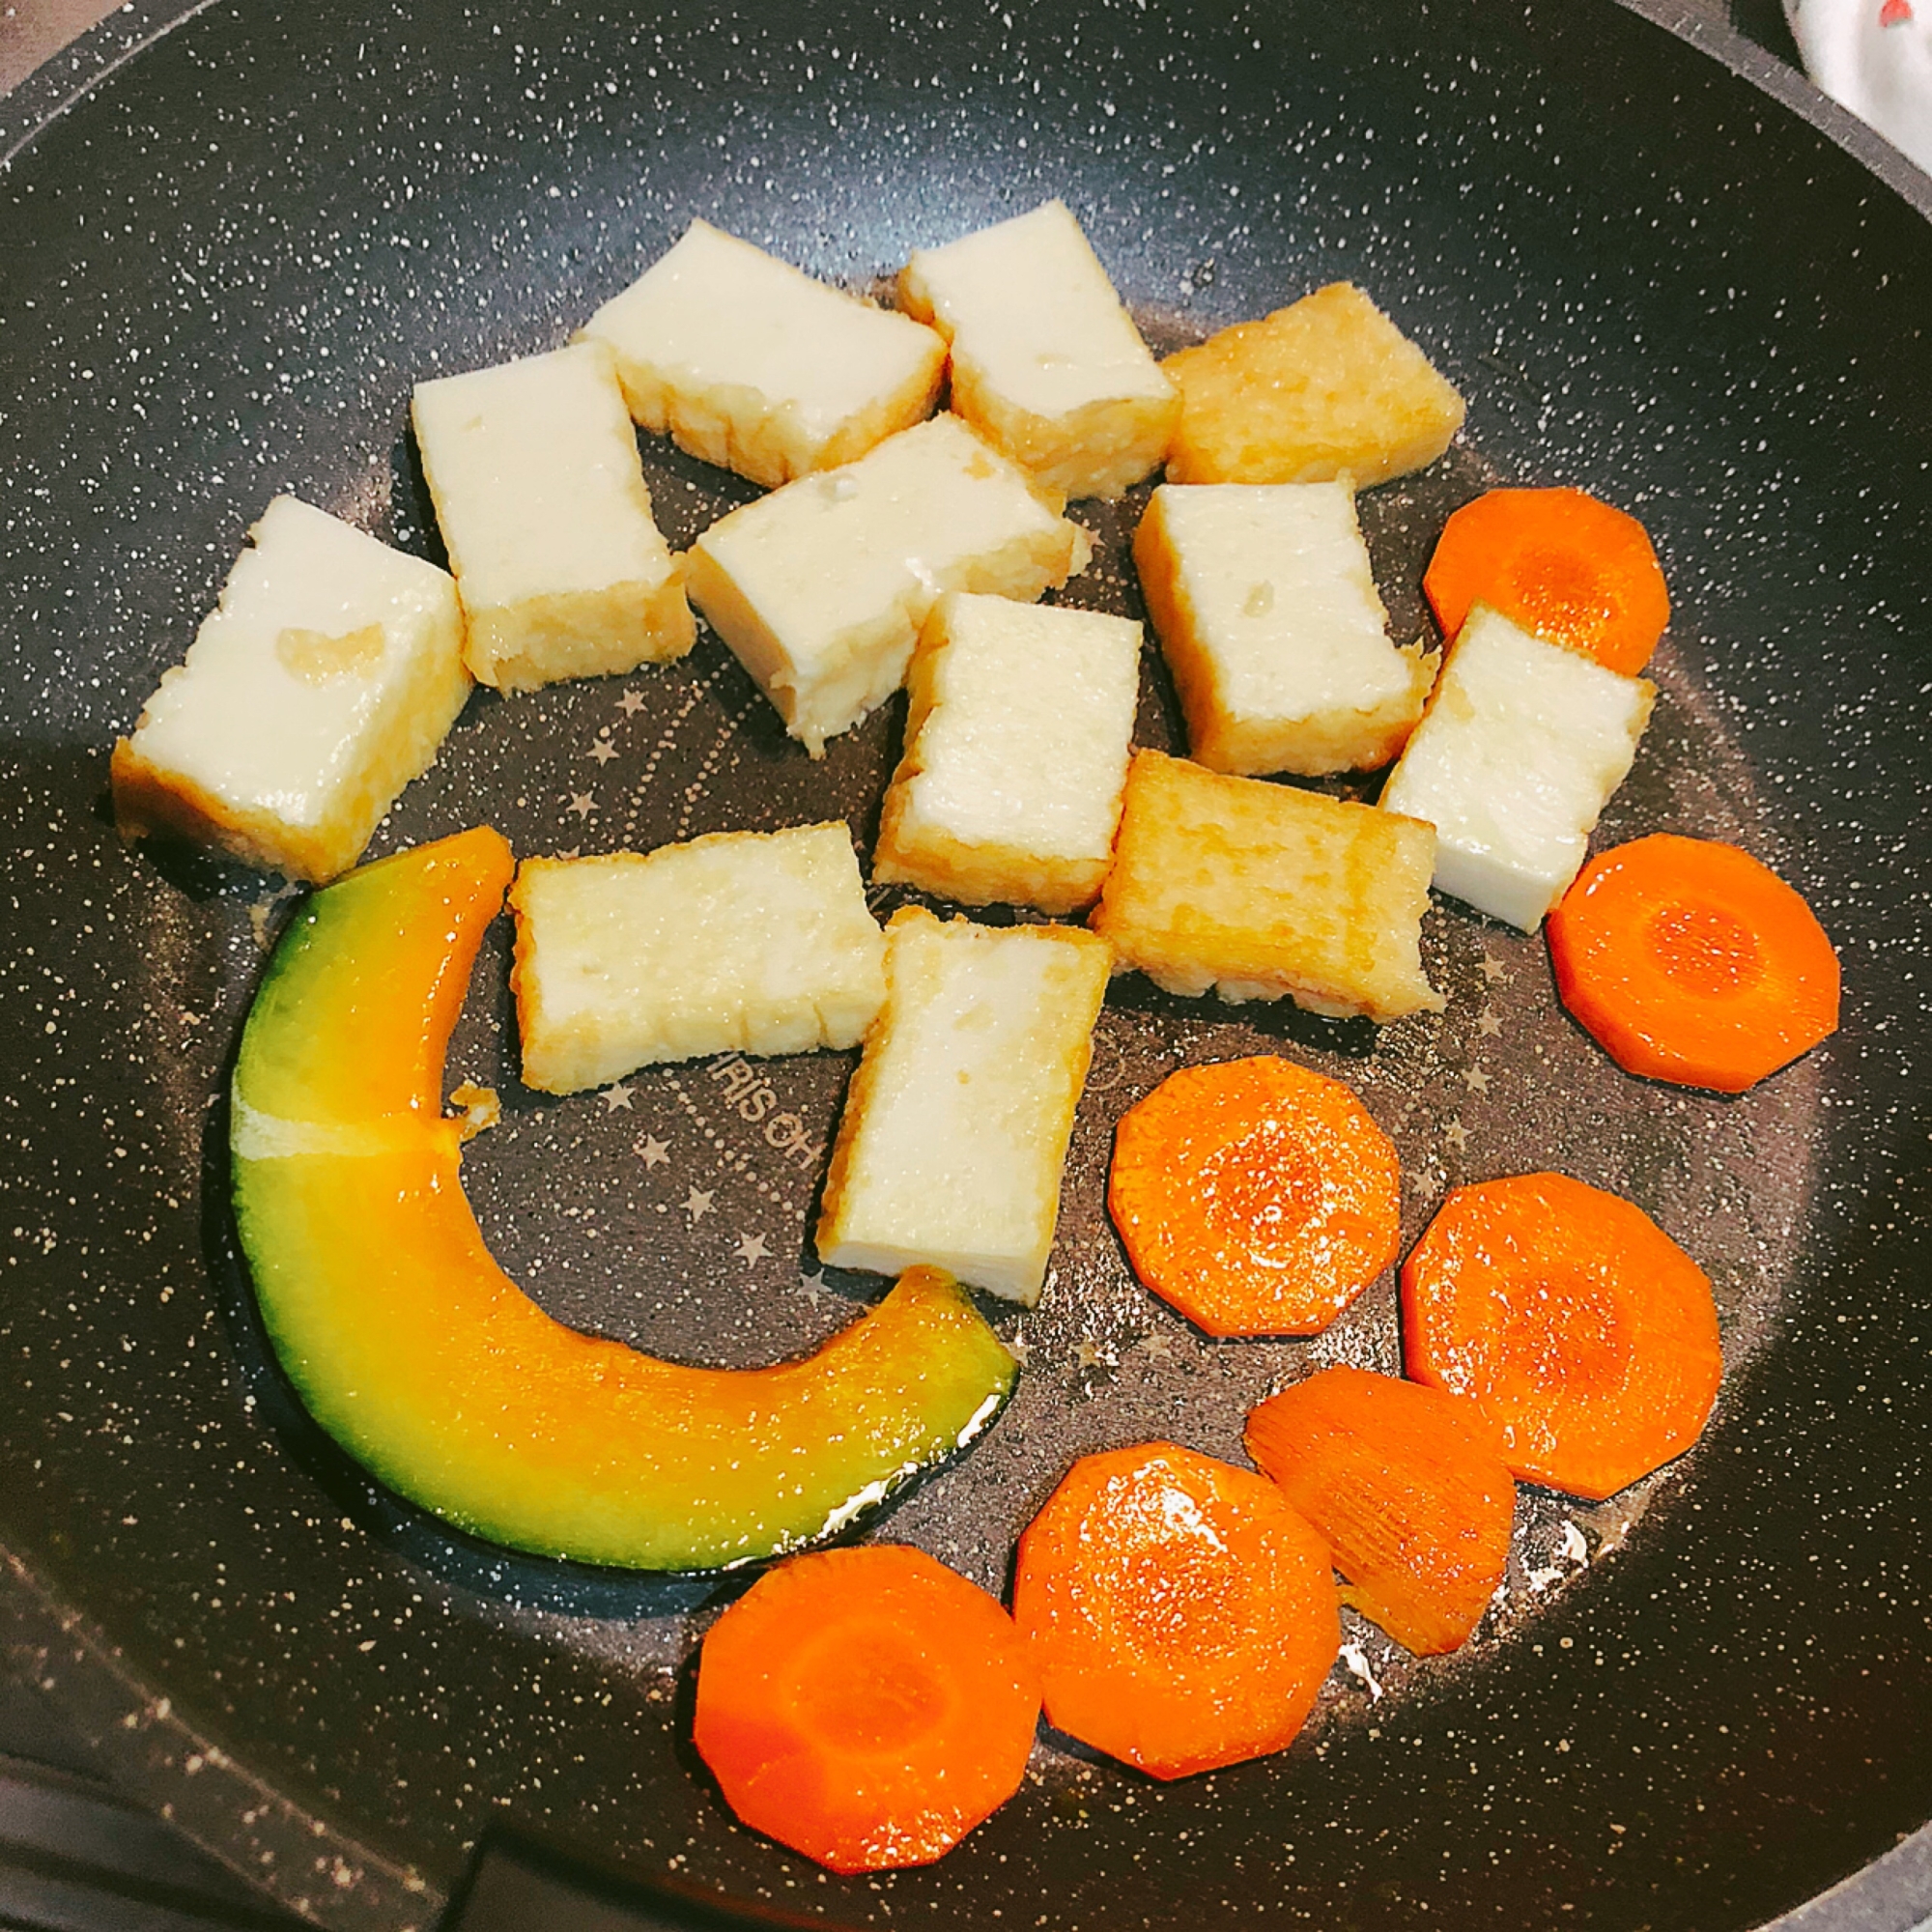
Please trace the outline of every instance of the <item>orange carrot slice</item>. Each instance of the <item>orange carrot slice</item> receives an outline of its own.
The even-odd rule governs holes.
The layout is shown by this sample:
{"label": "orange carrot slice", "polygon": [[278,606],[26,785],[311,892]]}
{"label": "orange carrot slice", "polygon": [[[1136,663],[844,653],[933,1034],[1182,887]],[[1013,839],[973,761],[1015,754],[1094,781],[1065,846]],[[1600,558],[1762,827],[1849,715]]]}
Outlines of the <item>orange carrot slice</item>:
{"label": "orange carrot slice", "polygon": [[1503,1460],[1517,1477],[1593,1500],[1608,1496],[1685,1452],[1703,1431],[1722,1373],[1718,1325],[1709,1280],[1687,1254],[1632,1203],[1560,1175],[1540,1172],[1453,1190],[1402,1271],[1406,1363],[1411,1378],[1474,1402],[1501,1431]]}
{"label": "orange carrot slice", "polygon": [[1029,1758],[1040,1704],[1037,1667],[1004,1608],[985,1592],[921,1551],[902,1546],[864,1546],[799,1556],[771,1570],[715,1624],[701,1645],[694,1740],[736,1815],[747,1824],[838,1872],[856,1872],[929,1862],[941,1857],[1017,1790]]}
{"label": "orange carrot slice", "polygon": [[1170,1443],[1157,1442],[1090,1457],[1076,1463],[1021,1537],[1013,1616],[1040,1662],[1048,1720],[1065,1732],[1159,1778],[1170,1779],[1284,1748],[1299,1731],[1341,1643],[1338,1602],[1327,1547],[1266,1478]]}
{"label": "orange carrot slice", "polygon": [[1212,1335],[1312,1334],[1326,1326],[1394,1259],[1400,1236],[1399,1163],[1392,1145],[1347,1086],[1278,1058],[1259,1057],[1179,1070],[1132,1107],[1118,1125],[1109,1187],[1109,1208],[1136,1274],[1144,1283]]}
{"label": "orange carrot slice", "polygon": [[1417,1383],[1339,1365],[1322,1371],[1268,1399],[1250,1413],[1244,1434],[1248,1453],[1324,1539],[1347,1580],[1341,1597],[1416,1655],[1455,1650],[1472,1633],[1503,1577],[1513,1528],[1515,1486],[1501,1454],[1499,1432],[1476,1406]]}
{"label": "orange carrot slice", "polygon": [[1728,1093],[1742,1092],[1809,1050],[1837,1028],[1841,974],[1832,944],[1803,897],[1748,853],[1718,841],[1660,833],[1614,848],[1588,863],[1547,922],[1558,992],[1569,1010],[1626,1071],[1655,1079]]}
{"label": "orange carrot slice", "polygon": [[1449,517],[1424,579],[1424,590],[1446,636],[1455,637],[1475,603],[1486,603],[1530,632],[1631,676],[1640,670],[1654,650],[1670,614],[1667,590],[1649,537],[1637,520],[1577,489],[1492,490]]}

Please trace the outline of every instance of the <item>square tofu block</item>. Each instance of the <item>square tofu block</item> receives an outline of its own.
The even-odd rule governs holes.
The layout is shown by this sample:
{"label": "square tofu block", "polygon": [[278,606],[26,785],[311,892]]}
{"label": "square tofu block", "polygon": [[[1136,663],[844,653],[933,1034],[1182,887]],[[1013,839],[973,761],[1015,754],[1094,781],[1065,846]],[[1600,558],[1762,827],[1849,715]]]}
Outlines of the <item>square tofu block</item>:
{"label": "square tofu block", "polygon": [[1420,718],[1436,664],[1417,646],[1399,650],[1391,641],[1349,486],[1333,484],[1164,486],[1156,490],[1136,533],[1134,552],[1147,606],[1181,696],[1193,759],[1216,771],[1249,775],[1289,772],[1308,776],[1383,766],[1395,755]]}
{"label": "square tofu block", "polygon": [[1179,483],[1306,483],[1350,476],[1357,488],[1366,488],[1425,467],[1441,455],[1464,417],[1463,400],[1359,289],[1335,283],[1258,322],[1238,325],[1169,358],[1161,367],[1182,391],[1182,413],[1168,457],[1167,479]]}
{"label": "square tofu block", "polygon": [[272,500],[230,574],[215,611],[203,622],[183,665],[169,670],[111,759],[116,814],[126,834],[175,833],[296,879],[321,883],[352,867],[403,786],[429,767],[471,688],[462,658],[463,617],[450,576],[292,497]]}
{"label": "square tofu block", "polygon": [[639,280],[597,310],[581,333],[610,343],[632,414],[644,428],[670,435],[682,449],[770,487],[854,460],[887,437],[929,415],[937,400],[946,361],[945,341],[928,327],[823,284],[699,219]]}
{"label": "square tofu block", "polygon": [[426,477],[466,615],[468,665],[477,680],[500,689],[523,691],[566,678],[622,673],[645,662],[674,659],[690,649],[696,633],[678,566],[655,525],[632,427],[607,346],[584,344],[490,368],[416,384],[412,412]]}
{"label": "square tofu block", "polygon": [[1435,885],[1480,910],[1526,930],[1533,930],[1574,879],[1585,856],[1588,838],[1605,805],[1628,773],[1651,711],[1656,687],[1525,633],[1493,610],[1478,605],[1455,639],[1429,708],[1382,792],[1382,809],[1425,819],[1437,828]]}
{"label": "square tofu block", "polygon": [[1116,859],[1090,924],[1113,943],[1121,969],[1138,968],[1170,992],[1194,997],[1212,989],[1230,1004],[1290,996],[1302,1008],[1332,1016],[1365,1015],[1380,1023],[1445,1005],[1422,975],[1418,941],[1435,848],[1431,826],[1382,810],[1257,780],[1220,775],[1149,750],[1133,756]]}
{"label": "square tofu block", "polygon": [[910,667],[906,751],[885,799],[872,869],[874,880],[905,883],[971,905],[1005,901],[1061,914],[1091,904],[1112,861],[1138,695],[1142,628],[1131,620],[1073,609],[1022,605],[1004,598],[956,594],[941,600],[926,622]]}
{"label": "square tofu block", "polygon": [[908,907],[888,925],[887,998],[851,1085],[826,1184],[815,1246],[826,1264],[894,1274],[922,1262],[941,1267],[966,1283],[1031,1306],[1039,1298],[1056,1224],[1062,1170],[1090,1057],[1090,1037],[1110,976],[1110,950],[1091,933],[1053,925],[990,928]]}
{"label": "square tofu block", "polygon": [[901,310],[937,327],[951,344],[951,406],[1046,486],[1067,497],[1117,497],[1162,463],[1179,409],[1179,393],[1158,368],[1072,213],[1058,200],[945,246],[915,251],[898,283]]}
{"label": "square tofu block", "polygon": [[1037,494],[1028,477],[956,417],[946,413],[893,437],[856,464],[798,482],[728,514],[700,537],[688,556],[691,598],[780,710],[790,733],[818,757],[826,741],[855,724],[900,686],[919,630],[938,598],[955,588],[1030,601],[1085,566],[1092,549],[1085,533]]}
{"label": "square tofu block", "polygon": [[640,1065],[732,1051],[771,1057],[857,1043],[884,999],[884,936],[869,913],[848,829],[837,822],[777,832],[715,834],[649,853],[524,863],[509,898],[517,924],[513,974],[526,1086],[560,1094],[607,1084]]}

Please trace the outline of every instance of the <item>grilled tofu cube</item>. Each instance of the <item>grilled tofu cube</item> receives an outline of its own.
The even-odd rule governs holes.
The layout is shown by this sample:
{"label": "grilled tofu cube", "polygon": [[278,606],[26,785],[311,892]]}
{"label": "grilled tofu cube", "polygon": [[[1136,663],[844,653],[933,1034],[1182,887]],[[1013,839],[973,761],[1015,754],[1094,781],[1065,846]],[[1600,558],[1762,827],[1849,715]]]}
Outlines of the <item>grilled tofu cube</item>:
{"label": "grilled tofu cube", "polygon": [[790,733],[816,758],[829,738],[852,726],[899,687],[919,631],[937,599],[951,589],[977,591],[1030,601],[1085,566],[1092,550],[1085,533],[1038,495],[1024,472],[991,449],[961,419],[946,413],[893,437],[856,464],[799,481],[728,514],[700,536],[688,557],[691,598],[779,709]]}
{"label": "grilled tofu cube", "polygon": [[1089,923],[1114,945],[1120,969],[1138,968],[1169,992],[1196,997],[1211,989],[1230,1004],[1290,996],[1302,1008],[1330,1016],[1365,1015],[1380,1023],[1445,1005],[1422,974],[1418,941],[1435,850],[1432,827],[1383,810],[1252,779],[1209,773],[1199,766],[1144,749],[1132,760],[1115,863]]}
{"label": "grilled tofu cube", "polygon": [[477,680],[503,690],[526,690],[562,679],[618,673],[685,654],[695,639],[695,623],[683,590],[682,572],[655,525],[633,429],[606,344],[586,344],[415,385],[412,412],[423,466],[467,620],[466,661]]}
{"label": "grilled tofu cube", "polygon": [[1062,1170],[1089,1061],[1091,1033],[1110,976],[1108,946],[1087,931],[1054,926],[990,928],[907,907],[887,926],[887,997],[850,1088],[824,1192],[815,1245],[825,1264],[893,1274],[925,1262],[962,1281],[1029,1306],[1040,1296],[1056,1224]]}
{"label": "grilled tofu cube", "polygon": [[526,1086],[558,1094],[605,1084],[640,1065],[732,1051],[769,1057],[857,1043],[884,999],[884,936],[869,912],[848,829],[836,822],[769,833],[723,833],[639,854],[524,863],[509,897],[517,927],[513,974]]}
{"label": "grilled tofu cube", "polygon": [[1478,605],[1457,636],[1428,710],[1383,789],[1381,808],[1427,820],[1437,829],[1434,884],[1487,914],[1533,931],[1580,869],[1594,823],[1630,768],[1654,702],[1655,687],[1532,636],[1488,607]]}
{"label": "grilled tofu cube", "polygon": [[610,343],[633,417],[653,433],[668,433],[681,448],[768,487],[853,461],[888,437],[931,413],[946,369],[946,344],[932,329],[829,286],[698,219],[676,244],[630,288],[598,308],[581,333]]}
{"label": "grilled tofu cube", "polygon": [[1381,767],[1396,754],[1421,716],[1436,660],[1393,644],[1347,483],[1162,487],[1156,490],[1136,532],[1134,553],[1147,606],[1182,699],[1193,759],[1214,771],[1246,775],[1291,772],[1306,776]]}
{"label": "grilled tofu cube", "polygon": [[898,283],[901,311],[935,326],[951,345],[951,406],[1048,488],[1067,497],[1117,497],[1162,464],[1179,409],[1179,394],[1153,359],[1074,216],[1058,199],[945,246],[915,251]]}
{"label": "grilled tofu cube", "polygon": [[942,599],[926,621],[908,672],[909,705],[904,754],[886,796],[871,872],[875,880],[905,883],[971,905],[1009,901],[1060,915],[1092,903],[1108,869],[1121,810],[1138,693],[1142,627],[1128,619],[1065,608],[1022,605],[998,597],[956,594]]}
{"label": "grilled tofu cube", "polygon": [[1354,286],[1338,282],[1257,322],[1237,325],[1168,358],[1161,366],[1182,391],[1182,412],[1168,456],[1167,480],[1179,483],[1307,483],[1348,477],[1364,489],[1426,466],[1441,455],[1463,419],[1464,402],[1412,343]]}
{"label": "grilled tofu cube", "polygon": [[430,766],[471,688],[462,658],[463,622],[455,585],[447,574],[289,496],[270,503],[181,666],[166,671],[130,735],[116,744],[111,768],[117,818],[127,836],[167,832],[222,849],[252,865],[319,884],[351,867],[403,787]]}

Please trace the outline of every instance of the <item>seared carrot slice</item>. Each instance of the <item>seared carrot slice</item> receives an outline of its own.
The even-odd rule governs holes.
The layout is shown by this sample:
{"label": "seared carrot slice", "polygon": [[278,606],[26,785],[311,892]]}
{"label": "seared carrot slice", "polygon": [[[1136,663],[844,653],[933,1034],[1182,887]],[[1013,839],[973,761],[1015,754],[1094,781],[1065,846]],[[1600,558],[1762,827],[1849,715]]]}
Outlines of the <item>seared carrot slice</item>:
{"label": "seared carrot slice", "polygon": [[1419,1383],[1339,1365],[1320,1372],[1261,1404],[1249,1416],[1244,1436],[1249,1455],[1325,1540],[1346,1581],[1341,1597],[1417,1655],[1455,1650],[1473,1631],[1503,1577],[1513,1528],[1515,1486],[1501,1454],[1499,1432],[1476,1406]]}
{"label": "seared carrot slice", "polygon": [[1007,1613],[993,1597],[923,1553],[903,1546],[865,1546],[802,1555],[772,1569],[719,1619],[702,1643],[696,1690],[695,1743],[740,1820],[838,1872],[859,1872],[929,1862],[939,1858],[1017,1790],[1030,1753],[1040,1705],[1038,1669]]}
{"label": "seared carrot slice", "polygon": [[1487,604],[1539,637],[1581,653],[1627,676],[1642,669],[1669,618],[1668,593],[1649,537],[1636,519],[1577,489],[1492,490],[1450,515],[1425,576],[1423,587],[1445,635],[1454,638],[1475,603]]}
{"label": "seared carrot slice", "polygon": [[1328,1551],[1321,1539],[1265,1478],[1171,1443],[1155,1442],[1086,1458],[1074,1465],[1020,1539],[1013,1615],[1040,1662],[1048,1720],[1076,1738],[1160,1778],[1170,1779],[1284,1748],[1299,1730],[1340,1648],[1338,1601]]}
{"label": "seared carrot slice", "polygon": [[1624,1069],[1640,1076],[1728,1093],[1742,1092],[1809,1050],[1837,1028],[1841,974],[1832,944],[1803,897],[1754,858],[1730,844],[1661,833],[1614,848],[1588,863],[1547,922],[1552,960],[1562,1003]]}
{"label": "seared carrot slice", "polygon": [[1212,1335],[1312,1334],[1326,1326],[1395,1257],[1400,1236],[1399,1163],[1394,1148],[1348,1087],[1280,1058],[1258,1057],[1179,1070],[1137,1103],[1119,1122],[1109,1186],[1109,1208],[1138,1278]]}
{"label": "seared carrot slice", "polygon": [[1709,1280],[1686,1253],[1632,1203],[1561,1175],[1541,1172],[1453,1190],[1402,1271],[1406,1364],[1411,1378],[1474,1402],[1501,1430],[1503,1461],[1517,1477],[1583,1497],[1604,1499],[1672,1460],[1697,1440],[1722,1374],[1717,1318]]}

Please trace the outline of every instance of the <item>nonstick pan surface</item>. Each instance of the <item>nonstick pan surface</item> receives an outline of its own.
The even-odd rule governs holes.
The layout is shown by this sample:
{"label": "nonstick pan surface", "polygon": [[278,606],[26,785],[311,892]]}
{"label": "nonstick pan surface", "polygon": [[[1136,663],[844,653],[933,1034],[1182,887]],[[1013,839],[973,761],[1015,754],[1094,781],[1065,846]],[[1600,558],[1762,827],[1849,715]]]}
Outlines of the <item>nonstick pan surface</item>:
{"label": "nonstick pan surface", "polygon": [[[1932,528],[1932,229],[1912,201],[1747,82],[1634,14],[1600,4],[920,7],[375,7],[203,10],[48,123],[0,178],[0,557],[4,557],[0,1160],[0,1605],[13,1662],[87,1727],[120,1778],[293,1906],[355,1932],[429,1923],[479,1834],[507,1825],[618,1872],[782,1924],[1047,1927],[1749,1927],[1818,1894],[1932,1817],[1932,1606],[1922,1550],[1932,1421],[1925,952]],[[1000,1322],[1026,1356],[1020,1393],[990,1437],[875,1524],[1001,1588],[1015,1532],[1076,1453],[1160,1434],[1233,1455],[1247,1404],[1320,1361],[1397,1362],[1392,1282],[1315,1344],[1211,1344],[1132,1283],[1101,1206],[1113,1121],[1172,1066],[1270,1049],[1350,1078],[1402,1149],[1410,1240],[1452,1184],[1547,1165],[1631,1194],[1705,1263],[1718,1287],[1729,1369],[1707,1440],[1651,1485],[1590,1511],[1527,1491],[1506,1597],[1463,1657],[1418,1667],[1361,1624],[1304,1740],[1284,1757],[1161,1789],[1045,1735],[1021,1797],[936,1868],[836,1881],[735,1827],[688,1748],[689,1653],[737,1581],[632,1577],[514,1557],[448,1533],[361,1478],[308,1424],[267,1357],[228,1239],[219,1099],[241,1015],[288,901],[238,868],[118,843],[104,808],[107,747],[185,643],[267,498],[288,488],[411,550],[438,554],[405,418],[412,380],[551,346],[700,214],[848,286],[874,287],[917,243],[945,240],[1058,192],[1071,202],[1152,340],[1168,348],[1340,277],[1362,283],[1467,394],[1469,425],[1441,466],[1363,498],[1378,572],[1401,635],[1426,630],[1418,575],[1443,513],[1491,481],[1580,484],[1634,509],[1655,533],[1676,599],[1656,721],[1599,842],[1666,828],[1740,838],[1808,895],[1844,956],[1847,1024],[1811,1058],[1734,1102],[1626,1080],[1558,1011],[1542,945],[1439,904],[1424,941],[1449,1011],[1384,1029],[1167,999],[1134,978],[1115,983],[1069,1163],[1054,1279],[1040,1311]],[[505,1122],[470,1147],[469,1188],[497,1254],[559,1316],[691,1360],[763,1362],[829,1334],[877,1284],[816,1270],[804,1233],[849,1060],[827,1055],[753,1069],[772,1097],[749,1119],[739,1070],[699,1063],[559,1102],[519,1088],[500,939],[481,966],[449,1071],[500,1089]],[[867,845],[903,715],[891,706],[812,766],[709,637],[684,665],[471,707],[377,838],[382,851],[490,817],[528,855],[844,815]],[[646,440],[661,519],[682,544],[747,489]],[[1068,599],[1139,613],[1123,546],[1139,500],[1081,507],[1100,555]],[[1139,737],[1177,744],[1172,696],[1150,655]]]}

